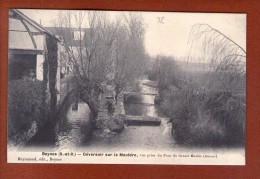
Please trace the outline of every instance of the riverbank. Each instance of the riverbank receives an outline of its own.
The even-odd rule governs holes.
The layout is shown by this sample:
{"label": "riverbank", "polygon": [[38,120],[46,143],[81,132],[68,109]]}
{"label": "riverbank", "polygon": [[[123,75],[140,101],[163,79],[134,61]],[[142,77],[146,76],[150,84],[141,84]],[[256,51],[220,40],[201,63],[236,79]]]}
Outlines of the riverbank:
{"label": "riverbank", "polygon": [[192,146],[205,147],[209,146],[216,147],[244,147],[245,135],[245,113],[241,107],[240,103],[232,98],[232,94],[225,92],[207,92],[197,91],[193,89],[184,89],[180,90],[172,88],[169,88],[160,92],[160,107],[164,114],[172,120],[172,129],[173,136],[178,144],[186,146]]}

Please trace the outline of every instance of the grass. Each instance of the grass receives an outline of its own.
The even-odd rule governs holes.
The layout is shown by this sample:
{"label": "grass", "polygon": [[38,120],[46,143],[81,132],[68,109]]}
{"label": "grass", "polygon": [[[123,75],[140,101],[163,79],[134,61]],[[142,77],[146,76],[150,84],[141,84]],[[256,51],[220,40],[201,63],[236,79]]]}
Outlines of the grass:
{"label": "grass", "polygon": [[240,146],[244,145],[245,133],[245,110],[238,101],[234,100],[231,96],[231,93],[221,92],[202,93],[190,88],[180,90],[166,90],[160,94],[162,94],[162,98],[161,107],[166,116],[170,117],[172,121],[172,129],[173,135],[177,143],[185,145],[202,146]]}

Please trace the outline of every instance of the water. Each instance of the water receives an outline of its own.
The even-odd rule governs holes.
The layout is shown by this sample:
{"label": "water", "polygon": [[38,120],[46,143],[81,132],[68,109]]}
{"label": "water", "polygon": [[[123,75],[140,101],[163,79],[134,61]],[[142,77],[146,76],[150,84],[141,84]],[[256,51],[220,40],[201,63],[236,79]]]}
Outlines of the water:
{"label": "water", "polygon": [[[150,87],[146,85],[143,85],[143,83],[148,81],[150,80],[141,80],[139,84],[141,91],[142,95],[131,96],[126,99],[125,100],[125,105],[124,103],[125,109],[125,111],[127,115],[141,116],[145,116],[160,117],[159,112],[160,111],[156,108],[154,103],[155,95],[149,95],[152,93],[157,93],[157,92],[156,88]],[[145,93],[150,94],[148,95],[144,95]]]}
{"label": "water", "polygon": [[[47,127],[34,138],[24,150],[32,151],[31,147],[36,148],[37,151],[53,151],[65,150],[70,151],[95,152],[144,152],[154,154],[155,151],[161,153],[165,152],[169,154],[207,154],[218,155],[220,159],[212,161],[206,161],[206,163],[223,164],[227,163],[226,159],[232,157],[236,159],[239,157],[244,159],[244,148],[238,148],[231,149],[227,148],[208,148],[186,147],[177,145],[172,136],[172,124],[165,118],[161,118],[161,126],[129,126],[120,133],[114,136],[104,138],[91,136],[92,131],[91,122],[91,114],[88,105],[82,102],[79,102],[78,111],[73,111],[71,105],[64,118],[53,128]],[[160,110],[154,105],[154,95],[145,95],[143,94],[138,96],[132,96],[125,101],[125,111],[127,115],[138,115],[158,117],[164,117],[160,114]],[[197,163],[192,160],[188,159],[171,160],[170,162],[181,164],[205,164],[204,160],[196,159]],[[157,89],[142,84],[142,80],[140,84],[142,94],[143,93],[156,93]],[[132,163],[137,163],[134,159]]]}
{"label": "water", "polygon": [[[77,111],[73,111],[71,105],[69,108],[65,116],[58,123],[54,128],[48,128],[48,127],[37,135],[34,140],[30,142],[29,146],[37,147],[49,147],[55,150],[62,150],[71,149],[76,150],[81,148],[85,148],[97,150],[108,149],[114,150],[143,149],[149,150],[160,149],[169,149],[175,146],[171,131],[171,124],[168,120],[163,118],[160,126],[129,126],[120,133],[112,137],[106,138],[95,137],[91,136],[91,113],[87,103],[79,102]],[[139,95],[135,96],[131,96],[125,103],[125,111],[127,115],[160,117],[161,116],[159,111],[154,104],[155,95]],[[141,93],[157,93],[156,88],[150,87],[141,83],[147,82],[147,80],[140,81]]]}
{"label": "water", "polygon": [[78,106],[78,111],[72,110],[72,107],[70,107],[67,113],[66,120],[61,123],[58,124],[58,128],[59,130],[56,136],[55,148],[58,149],[75,149],[88,140],[91,132],[91,127],[90,110],[87,104],[79,101]]}
{"label": "water", "polygon": [[62,119],[58,122],[54,128],[47,125],[40,131],[36,135],[28,144],[27,146],[31,148],[31,147],[36,148],[50,148],[56,150],[72,149],[76,149],[89,140],[91,133],[91,113],[89,108],[87,104],[83,102],[78,102],[78,110],[72,110],[72,104]]}
{"label": "water", "polygon": [[[103,150],[101,149],[112,150],[133,150],[137,149],[144,150],[150,150],[161,149],[166,150],[173,149],[176,145],[172,137],[171,130],[172,126],[168,119],[162,118],[161,125],[159,126],[129,126],[124,130],[120,133],[113,137],[104,139],[100,139],[96,138],[91,141],[86,147],[92,149],[98,149]],[[154,105],[154,101],[155,95],[138,95],[134,96],[131,96],[126,100],[124,105],[126,114],[129,115],[139,116],[144,115],[142,116],[162,117],[158,108]],[[158,91],[154,88],[142,84],[143,82],[147,82],[147,80],[140,81],[141,93],[155,93]]]}

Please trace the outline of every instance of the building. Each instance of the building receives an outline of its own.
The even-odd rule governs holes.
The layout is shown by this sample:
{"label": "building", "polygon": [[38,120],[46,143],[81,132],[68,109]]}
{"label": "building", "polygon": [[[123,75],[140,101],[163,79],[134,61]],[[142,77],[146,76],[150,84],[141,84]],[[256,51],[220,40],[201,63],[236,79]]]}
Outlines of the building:
{"label": "building", "polygon": [[21,11],[14,9],[9,9],[9,41],[8,45],[9,49],[8,54],[8,62],[9,72],[8,81],[19,80],[26,78],[34,80],[46,81],[47,87],[46,91],[50,94],[49,100],[56,99],[52,102],[54,107],[59,100],[60,82],[60,70],[59,49],[58,51],[60,40],[49,31],[25,15]]}
{"label": "building", "polygon": [[61,27],[45,27],[47,30],[54,34],[61,39],[60,51],[61,57],[61,75],[62,77],[67,75],[68,74],[72,71],[72,65],[68,58],[68,54],[67,56],[66,52],[69,51],[64,48],[70,48],[70,49],[73,53],[73,55],[78,56],[75,58],[78,58],[79,54],[79,49],[81,49],[83,54],[84,53],[84,49],[86,49],[88,44],[90,44],[89,34],[91,33],[89,28],[81,28]]}

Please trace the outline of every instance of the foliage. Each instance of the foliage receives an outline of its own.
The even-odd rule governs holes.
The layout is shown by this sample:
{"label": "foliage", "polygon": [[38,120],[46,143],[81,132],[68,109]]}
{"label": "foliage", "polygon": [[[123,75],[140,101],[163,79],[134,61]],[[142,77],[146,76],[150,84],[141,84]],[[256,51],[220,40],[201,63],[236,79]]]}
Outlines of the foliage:
{"label": "foliage", "polygon": [[159,82],[158,86],[159,88],[159,93],[164,90],[168,88],[171,84],[176,85],[174,86],[179,87],[178,80],[182,74],[182,73],[174,58],[169,56],[162,56],[160,55],[156,57],[153,63],[154,63],[151,70],[149,71],[148,76],[150,80],[155,80]]}
{"label": "foliage", "polygon": [[24,79],[22,80],[18,80],[10,81],[8,84],[9,91],[8,89],[8,137],[11,139],[17,135],[21,134],[28,131],[32,124],[34,120],[39,124],[41,124],[43,115],[42,116],[43,110],[43,105],[42,96],[44,88],[43,87],[43,82],[37,80],[33,81],[29,79]]}
{"label": "foliage", "polygon": [[186,89],[184,90],[165,91],[163,101],[160,106],[166,114],[166,115],[171,117],[173,125],[173,134],[176,141],[178,143],[186,145],[204,146],[239,145],[243,145],[245,137],[245,114],[244,110],[238,102],[234,99],[230,98],[231,93],[219,92],[207,94],[197,93],[194,91],[196,90]]}
{"label": "foliage", "polygon": [[124,13],[123,16],[124,17],[121,28],[119,28],[117,37],[116,42],[116,48],[115,71],[115,76],[114,81],[116,92],[116,96],[122,91],[131,88],[135,85],[135,81],[138,77],[142,75],[145,67],[145,57],[146,59],[145,52],[144,45],[143,45],[145,29],[143,19],[141,15],[137,13],[130,12],[129,14]]}
{"label": "foliage", "polygon": [[[163,71],[161,78],[157,77],[159,84],[159,90],[161,105],[162,109],[167,116],[171,118],[173,126],[173,134],[177,142],[181,144],[199,146],[244,145],[245,133],[245,102],[237,97],[245,94],[245,76],[246,78],[245,69],[246,52],[237,44],[219,31],[206,24],[196,24],[191,31],[189,42],[190,47],[186,65],[181,68],[177,74],[167,65],[162,65],[162,63],[154,64],[158,66],[157,69],[163,68],[155,73],[159,74]],[[206,65],[206,69],[195,70],[195,64]]]}
{"label": "foliage", "polygon": [[[204,74],[206,76],[211,75],[211,78],[197,84],[202,86],[206,89],[212,90],[213,87],[216,90],[230,92],[245,92],[245,78],[246,54],[245,50],[236,43],[216,29],[215,29],[207,24],[197,24],[193,26],[190,34],[189,43],[190,47],[188,56],[187,61],[190,62],[195,61],[199,61],[205,63],[209,66],[208,72]],[[195,79],[192,83],[198,83]]]}

